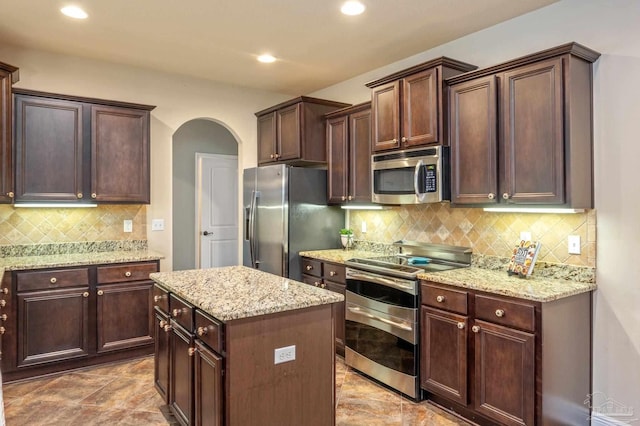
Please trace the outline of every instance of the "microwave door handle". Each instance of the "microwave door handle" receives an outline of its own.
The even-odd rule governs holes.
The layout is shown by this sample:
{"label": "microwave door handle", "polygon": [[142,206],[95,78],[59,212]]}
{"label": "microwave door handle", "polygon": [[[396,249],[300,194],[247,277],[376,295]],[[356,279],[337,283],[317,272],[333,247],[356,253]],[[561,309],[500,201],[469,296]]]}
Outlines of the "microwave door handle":
{"label": "microwave door handle", "polygon": [[414,174],[414,190],[416,198],[420,201],[424,200],[426,194],[425,193],[421,193],[419,187],[419,180],[420,170],[423,166],[424,164],[422,160],[418,160],[415,167]]}

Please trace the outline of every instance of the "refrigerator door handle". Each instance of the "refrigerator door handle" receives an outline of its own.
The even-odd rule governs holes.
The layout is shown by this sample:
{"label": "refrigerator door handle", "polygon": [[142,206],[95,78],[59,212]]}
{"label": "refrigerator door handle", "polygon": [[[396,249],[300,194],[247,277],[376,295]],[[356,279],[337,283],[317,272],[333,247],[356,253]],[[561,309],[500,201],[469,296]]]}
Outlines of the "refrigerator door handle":
{"label": "refrigerator door handle", "polygon": [[255,238],[256,216],[257,207],[259,195],[260,195],[259,191],[252,191],[252,196],[250,205],[249,220],[249,247],[252,267],[256,268],[259,262],[257,259],[257,246]]}

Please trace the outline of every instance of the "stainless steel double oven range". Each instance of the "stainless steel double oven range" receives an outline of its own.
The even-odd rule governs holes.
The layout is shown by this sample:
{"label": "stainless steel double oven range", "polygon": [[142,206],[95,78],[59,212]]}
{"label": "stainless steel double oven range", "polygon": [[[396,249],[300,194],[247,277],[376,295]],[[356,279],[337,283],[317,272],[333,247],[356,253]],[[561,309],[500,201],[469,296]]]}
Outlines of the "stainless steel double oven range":
{"label": "stainless steel double oven range", "polygon": [[421,399],[419,384],[420,337],[419,326],[420,287],[417,275],[425,271],[442,271],[469,266],[471,262],[471,248],[400,241],[394,244],[399,246],[400,254],[370,258],[355,258],[347,260],[346,264],[345,363],[350,366],[416,400]]}

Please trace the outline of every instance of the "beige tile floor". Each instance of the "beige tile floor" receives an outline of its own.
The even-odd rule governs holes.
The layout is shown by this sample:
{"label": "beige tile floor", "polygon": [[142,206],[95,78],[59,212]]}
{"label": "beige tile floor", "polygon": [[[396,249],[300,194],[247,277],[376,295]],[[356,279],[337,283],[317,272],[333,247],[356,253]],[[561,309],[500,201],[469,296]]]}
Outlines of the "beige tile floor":
{"label": "beige tile floor", "polygon": [[[175,424],[173,418],[168,415],[161,399],[153,386],[153,357],[148,357],[127,362],[96,367],[55,376],[4,385],[6,426],[27,425],[31,426],[50,425],[164,425]],[[336,363],[336,426],[372,426],[376,425],[421,426],[442,426],[467,425],[469,424],[427,402],[417,404],[373,382],[345,365],[339,356]]]}

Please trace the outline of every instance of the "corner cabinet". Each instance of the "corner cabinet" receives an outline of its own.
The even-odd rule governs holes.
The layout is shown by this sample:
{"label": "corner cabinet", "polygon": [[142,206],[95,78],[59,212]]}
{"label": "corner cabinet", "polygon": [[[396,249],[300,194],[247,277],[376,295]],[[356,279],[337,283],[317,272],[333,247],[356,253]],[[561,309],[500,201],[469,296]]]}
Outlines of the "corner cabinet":
{"label": "corner cabinet", "polygon": [[282,103],[256,113],[257,119],[258,149],[257,156],[258,164],[263,165],[283,162],[284,163],[301,165],[310,164],[326,164],[326,150],[324,124],[324,115],[332,111],[349,106],[349,104],[302,96]]}
{"label": "corner cabinet", "polygon": [[339,204],[349,202],[356,202],[371,203],[371,110],[370,101],[350,108],[342,109],[326,115],[326,138],[328,166],[328,180],[327,184],[328,192],[328,203]]}
{"label": "corner cabinet", "polygon": [[[589,408],[584,405],[585,395],[590,395],[591,293],[584,293],[549,302],[536,302],[422,281],[421,334],[423,345],[421,351],[421,386],[426,392],[426,397],[478,424],[521,425],[554,424],[583,424],[589,417]],[[563,380],[569,365],[571,370],[571,380]]]}
{"label": "corner cabinet", "polygon": [[15,108],[16,192],[15,201],[45,202],[150,203],[149,160],[149,126],[151,106],[37,92],[19,89],[15,91]]}
{"label": "corner cabinet", "polygon": [[571,43],[488,68],[448,79],[452,185],[451,202],[455,204],[485,206],[494,204],[549,205],[560,207],[593,208],[592,145],[592,64],[599,57],[598,53],[576,43]]}
{"label": "corner cabinet", "polygon": [[378,151],[396,149],[404,149],[422,145],[435,144],[447,145],[446,134],[446,123],[442,120],[446,115],[446,98],[444,94],[444,79],[477,68],[473,65],[448,58],[442,57],[393,74],[378,80],[366,84],[371,89],[372,115],[372,151]]}
{"label": "corner cabinet", "polygon": [[12,97],[12,85],[18,81],[18,68],[11,66],[11,65],[0,62],[0,203],[12,203],[14,196],[14,168],[13,170],[12,129],[13,106]]}

